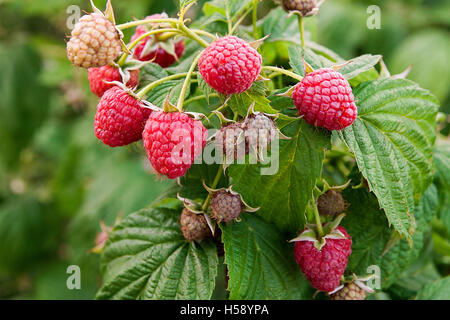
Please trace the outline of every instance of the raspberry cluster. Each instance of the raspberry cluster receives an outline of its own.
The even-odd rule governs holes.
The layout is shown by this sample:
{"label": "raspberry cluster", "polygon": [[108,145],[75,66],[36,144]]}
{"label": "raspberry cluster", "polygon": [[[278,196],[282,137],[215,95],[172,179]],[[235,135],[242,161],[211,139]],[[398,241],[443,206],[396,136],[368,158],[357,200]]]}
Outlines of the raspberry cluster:
{"label": "raspberry cluster", "polygon": [[347,239],[326,239],[326,243],[320,250],[316,248],[313,241],[299,241],[295,242],[294,250],[295,260],[313,287],[321,291],[330,292],[334,290],[338,286],[346,268],[351,251],[351,246],[352,242],[351,238],[343,227],[340,226],[337,228]]}
{"label": "raspberry cluster", "polygon": [[[122,82],[122,77],[118,69],[112,66],[108,65],[103,67],[95,68],[90,68],[88,72],[88,77],[91,91],[99,97],[102,97],[106,91],[115,85],[107,82]],[[130,78],[126,84],[126,86],[132,88],[137,86],[139,77],[139,70],[129,70]]]}
{"label": "raspberry cluster", "polygon": [[215,220],[219,222],[223,222],[227,223],[237,218],[243,209],[243,204],[240,195],[236,194],[232,194],[230,191],[221,190],[214,193],[211,200],[210,207],[212,211],[212,216]]}
{"label": "raspberry cluster", "polygon": [[366,298],[366,291],[356,284],[352,282],[350,283],[345,284],[343,288],[335,293],[330,295],[330,299],[333,300],[365,300]]}
{"label": "raspberry cluster", "polygon": [[225,94],[234,94],[243,92],[250,88],[261,71],[262,59],[261,55],[245,41],[235,36],[228,36],[218,39],[208,46],[204,51],[199,61],[199,71],[207,84],[220,93]]}
{"label": "raspberry cluster", "polygon": [[208,237],[211,237],[212,235],[211,231],[203,214],[197,214],[191,211],[186,208],[184,208],[181,215],[180,220],[181,230],[183,235],[187,241],[193,241],[195,240],[200,241]]}
{"label": "raspberry cluster", "polygon": [[316,10],[317,8],[317,0],[282,0],[281,4],[282,4],[283,9],[288,12],[295,11],[296,11],[300,12],[303,16],[307,16],[312,14],[315,8]]}
{"label": "raspberry cluster", "polygon": [[[181,57],[184,51],[184,41],[180,40],[175,42],[171,39],[167,40],[163,43],[158,39],[157,35],[153,36],[149,36],[143,39],[134,49],[134,56],[141,61],[150,61],[150,60],[164,68],[171,66],[177,59]],[[130,41],[133,42],[151,30],[147,27],[142,25],[137,27],[135,32]],[[146,17],[147,20],[166,18],[168,18],[167,14],[163,13],[161,14],[156,14]],[[163,47],[164,43],[168,46],[173,46],[173,48],[175,55],[170,53]]]}
{"label": "raspberry cluster", "polygon": [[143,107],[139,101],[123,89],[115,85],[103,95],[97,107],[94,124],[96,137],[104,143],[112,147],[124,146],[142,139],[142,133],[145,124],[152,110]]}
{"label": "raspberry cluster", "polygon": [[323,68],[308,74],[295,87],[292,97],[300,115],[303,115],[305,120],[312,125],[325,128],[329,130],[341,130],[351,125],[355,120],[357,116],[357,110],[351,86],[345,78],[339,73],[331,69]]}
{"label": "raspberry cluster", "polygon": [[202,150],[206,143],[207,131],[201,122],[193,119],[184,113],[178,112],[153,112],[150,116],[145,126],[143,133],[144,146],[147,152],[148,157],[154,169],[159,173],[166,176],[170,179],[174,179],[184,175],[191,166],[196,158],[201,154]]}
{"label": "raspberry cluster", "polygon": [[75,26],[71,34],[70,40],[67,44],[67,54],[70,61],[75,65],[85,68],[101,67],[109,64],[114,61],[121,51],[121,40],[118,32],[113,23],[104,16],[98,13],[91,13],[93,14],[83,16]]}

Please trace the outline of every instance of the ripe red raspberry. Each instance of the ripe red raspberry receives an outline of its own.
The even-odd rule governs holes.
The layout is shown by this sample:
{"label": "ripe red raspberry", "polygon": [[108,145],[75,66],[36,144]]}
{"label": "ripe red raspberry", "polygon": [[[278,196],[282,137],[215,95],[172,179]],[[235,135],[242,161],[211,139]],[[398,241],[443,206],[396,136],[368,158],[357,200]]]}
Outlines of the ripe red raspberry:
{"label": "ripe red raspberry", "polygon": [[357,111],[351,87],[347,80],[339,73],[331,69],[320,69],[305,76],[303,80],[295,86],[292,97],[300,115],[304,115],[305,120],[312,125],[325,128],[329,130],[341,130],[351,125],[355,120],[357,116]]}
{"label": "ripe red raspberry", "polygon": [[223,190],[219,190],[221,191],[214,192],[211,200],[210,207],[212,211],[211,217],[220,222],[229,222],[238,217],[243,209],[243,204],[240,195],[236,194],[232,194],[231,192]]}
{"label": "ripe red raspberry", "polygon": [[207,130],[200,121],[193,119],[184,113],[178,112],[153,112],[147,121],[143,132],[144,146],[147,152],[148,157],[153,167],[157,172],[166,176],[171,180],[184,175],[191,166],[196,158],[201,154],[202,150],[206,143],[207,135]]}
{"label": "ripe red raspberry", "polygon": [[138,100],[131,96],[124,90],[118,86],[114,86],[103,95],[97,107],[97,111],[94,124],[96,137],[109,146],[114,147],[126,145],[141,139],[145,123],[152,110],[142,107]]}
{"label": "ripe red raspberry", "polygon": [[93,14],[83,16],[75,26],[71,34],[71,38],[67,45],[67,54],[70,61],[75,65],[85,68],[99,67],[109,64],[114,61],[121,51],[121,38],[113,23],[104,16],[98,13],[91,13]]}
{"label": "ripe red raspberry", "polygon": [[333,239],[327,238],[324,246],[319,251],[314,245],[314,241],[299,241],[295,242],[294,250],[295,260],[313,287],[321,291],[330,292],[334,290],[338,286],[346,268],[351,251],[351,246],[352,242],[351,238],[343,227],[340,226],[336,229],[343,233],[346,239]]}
{"label": "ripe red raspberry", "polygon": [[[164,68],[168,67],[173,64],[176,60],[175,56],[167,52],[163,47],[158,40],[158,35],[154,35],[145,38],[136,46],[134,51],[134,55],[138,60],[143,61],[149,61],[153,59],[153,62],[159,65]],[[172,39],[166,40],[170,45],[174,45],[174,51],[177,58],[181,57],[184,51],[184,41],[182,40],[178,41],[173,44]],[[131,43],[132,42],[151,30],[147,26],[141,25],[137,27],[135,32],[131,39]],[[156,19],[168,18],[167,14],[163,13],[164,14],[156,14],[146,17],[147,20]]]}
{"label": "ripe red raspberry", "polygon": [[[115,85],[106,83],[115,81],[122,82],[122,77],[118,69],[112,66],[108,65],[102,67],[89,69],[88,77],[91,91],[99,97],[102,97],[106,91]],[[126,85],[126,86],[131,88],[135,87],[138,83],[139,74],[139,70],[130,70],[130,78]]]}
{"label": "ripe red raspberry", "polygon": [[365,300],[366,298],[366,291],[355,283],[351,282],[344,285],[342,289],[331,295],[330,294],[330,299],[333,300]]}
{"label": "ripe red raspberry", "polygon": [[211,237],[212,235],[211,231],[203,214],[197,214],[185,208],[184,208],[181,215],[180,220],[181,230],[183,235],[187,241],[191,241],[196,240],[200,241],[207,237]]}
{"label": "ripe red raspberry", "polygon": [[199,62],[199,70],[206,83],[221,94],[234,94],[243,92],[250,88],[257,77],[261,70],[262,59],[260,54],[245,41],[234,36],[228,36],[218,39],[208,46],[201,55]]}

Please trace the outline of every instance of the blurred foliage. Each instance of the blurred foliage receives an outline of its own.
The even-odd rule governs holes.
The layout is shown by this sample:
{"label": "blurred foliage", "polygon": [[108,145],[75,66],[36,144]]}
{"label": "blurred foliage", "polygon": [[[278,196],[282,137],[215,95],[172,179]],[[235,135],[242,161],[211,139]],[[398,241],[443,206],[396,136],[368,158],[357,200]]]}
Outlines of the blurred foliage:
{"label": "blurred foliage", "polygon": [[[90,11],[89,0],[0,0],[0,250],[0,298],[59,299],[92,299],[99,285],[98,256],[89,252],[100,229],[100,220],[111,226],[119,215],[123,216],[149,205],[170,183],[157,182],[154,175],[149,174],[143,154],[129,150],[142,150],[139,143],[128,148],[110,149],[96,141],[92,126],[97,99],[89,93],[86,71],[73,68],[66,58],[65,47],[66,35],[70,33],[66,25],[67,9],[70,5],[78,5],[83,10]],[[450,113],[450,48],[449,25],[450,2],[445,0],[395,0],[387,1],[351,0],[328,1],[323,5],[319,17],[308,19],[306,26],[310,38],[330,48],[346,59],[366,53],[382,54],[387,65],[393,74],[403,72],[409,65],[413,67],[409,77],[434,93],[441,102],[443,112]],[[434,222],[430,245],[423,249],[423,258],[410,268],[391,289],[390,296],[408,298],[419,289],[416,285],[437,279],[437,273],[448,274],[450,263],[448,213],[441,210],[441,217],[447,217],[445,223],[438,220]],[[176,15],[176,1],[135,0],[113,1],[117,22],[121,22],[163,11],[172,16]],[[290,34],[274,34],[261,49],[266,61],[288,67],[288,47],[281,40]],[[66,268],[72,264],[80,265],[82,272],[82,289],[70,291],[66,287]],[[375,3],[381,7],[381,30],[370,30],[366,27],[367,7]],[[258,10],[261,17],[275,5],[269,0],[263,0]],[[190,15],[194,22],[196,15],[205,1],[201,1]],[[263,23],[288,23],[289,19],[274,22],[269,15]],[[209,21],[208,28],[221,27],[220,23]],[[437,177],[439,187],[446,186],[445,181]],[[106,1],[94,1],[101,9]],[[449,126],[444,124],[442,134],[448,132]],[[449,160],[441,156],[441,163]]]}

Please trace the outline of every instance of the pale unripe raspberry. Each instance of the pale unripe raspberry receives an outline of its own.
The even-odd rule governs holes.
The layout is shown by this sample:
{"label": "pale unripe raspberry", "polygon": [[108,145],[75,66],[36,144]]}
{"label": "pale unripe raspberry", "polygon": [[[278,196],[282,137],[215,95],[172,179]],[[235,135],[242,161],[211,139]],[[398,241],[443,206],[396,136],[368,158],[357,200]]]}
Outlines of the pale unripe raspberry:
{"label": "pale unripe raspberry", "polygon": [[211,200],[210,207],[212,211],[212,217],[219,222],[229,222],[238,217],[243,209],[243,205],[240,196],[224,190],[221,190],[214,193]]}
{"label": "pale unripe raspberry", "polygon": [[216,144],[219,148],[223,148],[223,156],[225,156],[229,159],[232,158],[236,159],[240,156],[244,156],[248,153],[248,149],[245,140],[245,135],[244,131],[240,122],[236,122],[221,128],[216,135],[215,140]]}
{"label": "pale unripe raspberry", "polygon": [[333,300],[365,300],[366,296],[366,291],[354,283],[347,283],[342,289],[335,293],[331,295],[330,294],[330,299]]}
{"label": "pale unripe raspberry", "polygon": [[97,13],[83,16],[75,26],[71,34],[71,38],[67,45],[67,55],[70,61],[75,65],[85,68],[101,67],[109,64],[115,60],[121,51],[121,45],[120,36],[113,23],[104,16]]}
{"label": "pale unripe raspberry", "polygon": [[273,120],[269,117],[261,113],[257,113],[247,117],[244,122],[243,126],[245,131],[246,139],[246,143],[249,148],[251,147],[254,148],[258,146],[260,148],[265,148],[275,139],[277,132],[277,128]]}
{"label": "pale unripe raspberry", "polygon": [[203,214],[196,214],[185,208],[184,208],[182,212],[180,220],[181,230],[183,235],[187,241],[192,241],[196,240],[200,241],[207,237],[211,237],[212,235],[211,231]]}
{"label": "pale unripe raspberry", "polygon": [[317,0],[282,0],[282,6],[284,10],[288,12],[293,11],[297,11],[301,12],[303,16],[306,16],[311,14],[313,10],[317,8]]}

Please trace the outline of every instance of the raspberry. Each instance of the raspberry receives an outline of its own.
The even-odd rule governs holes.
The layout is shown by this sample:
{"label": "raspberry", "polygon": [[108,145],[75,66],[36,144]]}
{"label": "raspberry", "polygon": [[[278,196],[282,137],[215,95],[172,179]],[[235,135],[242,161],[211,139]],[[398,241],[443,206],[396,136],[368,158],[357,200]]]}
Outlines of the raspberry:
{"label": "raspberry", "polygon": [[317,206],[320,214],[325,215],[329,215],[333,216],[342,213],[346,210],[348,205],[342,196],[341,192],[336,190],[330,189],[319,197],[317,201]]}
{"label": "raspberry", "polygon": [[123,89],[115,85],[103,95],[97,107],[97,112],[95,116],[95,136],[107,145],[114,147],[126,145],[141,139],[145,123],[152,110],[142,107],[138,100],[131,96]]}
{"label": "raspberry", "polygon": [[297,11],[301,12],[303,16],[307,16],[310,15],[313,10],[317,8],[317,0],[282,0],[282,5],[284,10],[288,12],[293,11]]}
{"label": "raspberry", "polygon": [[[153,62],[159,65],[164,68],[168,67],[173,64],[176,60],[176,58],[165,50],[158,40],[158,35],[145,37],[136,47],[134,51],[134,55],[138,60],[143,61],[148,61],[154,59]],[[134,41],[150,30],[147,27],[143,25],[137,27],[135,32],[131,39],[132,43]],[[181,57],[184,51],[184,40],[179,41],[174,43],[174,51],[177,58]],[[163,13],[164,14],[157,14],[146,17],[147,20],[155,19],[168,18],[167,14]],[[170,39],[166,41],[171,45],[173,40]]]}
{"label": "raspberry", "polygon": [[295,242],[294,249],[295,260],[313,287],[321,291],[330,292],[334,290],[339,284],[342,276],[346,268],[351,251],[351,246],[352,242],[351,238],[342,226],[336,227],[347,239],[335,239],[327,238],[324,246],[319,251],[314,245],[314,241],[299,241]]}
{"label": "raspberry", "polygon": [[85,68],[100,67],[109,64],[115,60],[121,51],[121,40],[118,32],[113,23],[104,16],[97,13],[83,16],[75,26],[71,34],[71,38],[67,45],[67,54],[70,61],[75,65]]}
{"label": "raspberry", "polygon": [[248,149],[245,143],[245,136],[244,131],[242,127],[242,123],[236,122],[221,128],[217,133],[215,139],[216,144],[219,148],[223,148],[223,155],[230,159],[231,158],[237,159],[239,155],[240,157],[248,153]]}
{"label": "raspberry", "polygon": [[261,148],[265,148],[275,139],[277,132],[277,128],[273,120],[265,115],[258,112],[247,117],[244,122],[244,126],[246,138],[246,143],[249,149],[251,147],[257,150],[258,145]]}
{"label": "raspberry", "polygon": [[220,93],[225,94],[234,94],[243,92],[250,88],[252,84],[256,79],[261,70],[262,59],[260,54],[245,41],[234,36],[228,36],[218,39],[208,46],[201,55],[199,62],[199,70],[206,83]]}
{"label": "raspberry", "polygon": [[[88,71],[88,75],[90,86],[91,91],[99,97],[102,97],[106,91],[115,85],[106,83],[115,81],[122,82],[122,77],[118,69],[112,66],[108,65],[103,67],[95,68],[90,68]],[[125,85],[132,88],[138,85],[139,70],[130,70],[130,79]]]}
{"label": "raspberry", "polygon": [[214,192],[211,200],[210,207],[212,211],[212,217],[219,222],[229,222],[238,217],[243,209],[243,204],[241,198],[238,194],[232,194],[231,192],[223,190],[219,190],[221,191]]}
{"label": "raspberry", "polygon": [[200,241],[207,237],[211,237],[212,235],[211,231],[203,214],[196,214],[185,208],[184,208],[182,212],[180,220],[181,230],[183,235],[187,241],[191,241],[196,240]]}
{"label": "raspberry", "polygon": [[366,291],[360,287],[356,284],[352,282],[353,283],[349,283],[345,284],[343,288],[337,292],[331,295],[330,294],[330,299],[333,300],[365,300],[366,296]]}
{"label": "raspberry", "polygon": [[166,176],[171,180],[184,175],[194,162],[195,158],[201,154],[202,150],[206,143],[207,135],[207,130],[200,121],[193,119],[184,113],[178,112],[153,112],[147,121],[143,134],[144,144],[149,159],[153,167],[157,172]]}
{"label": "raspberry", "polygon": [[357,116],[357,111],[351,87],[347,80],[339,73],[331,69],[320,69],[305,76],[303,80],[295,86],[292,97],[300,115],[304,115],[305,120],[312,125],[325,128],[329,130],[341,130],[351,125],[355,120]]}

